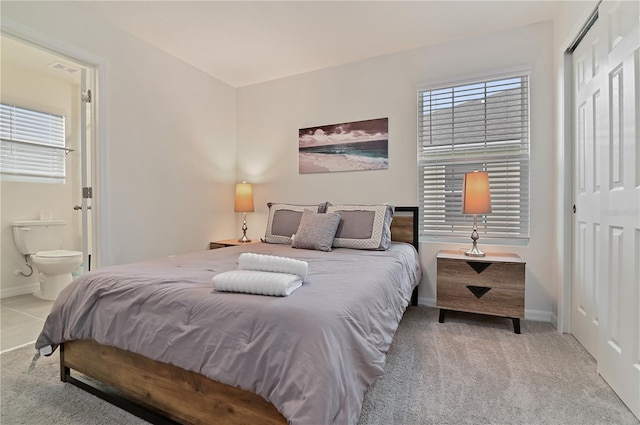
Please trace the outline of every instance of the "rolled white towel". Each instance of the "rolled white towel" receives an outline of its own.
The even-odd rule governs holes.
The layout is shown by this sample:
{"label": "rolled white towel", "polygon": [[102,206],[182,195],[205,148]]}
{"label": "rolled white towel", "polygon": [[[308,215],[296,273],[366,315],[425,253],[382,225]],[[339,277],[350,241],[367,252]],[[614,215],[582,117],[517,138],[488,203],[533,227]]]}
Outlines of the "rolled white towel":
{"label": "rolled white towel", "polygon": [[308,262],[285,257],[252,253],[241,253],[238,261],[240,270],[249,270],[270,272],[285,273],[293,274],[298,276],[303,280],[305,279],[308,271]]}
{"label": "rolled white towel", "polygon": [[275,296],[288,296],[302,285],[302,277],[293,274],[245,270],[233,270],[217,274],[212,278],[215,291],[239,292]]}

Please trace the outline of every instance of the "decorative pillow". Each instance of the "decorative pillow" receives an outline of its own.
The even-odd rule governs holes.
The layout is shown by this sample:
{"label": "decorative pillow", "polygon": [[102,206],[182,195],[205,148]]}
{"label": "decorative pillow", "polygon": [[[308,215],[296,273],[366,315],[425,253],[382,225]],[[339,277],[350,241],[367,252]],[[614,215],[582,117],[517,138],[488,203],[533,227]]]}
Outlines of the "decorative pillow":
{"label": "decorative pillow", "polygon": [[327,212],[341,212],[341,217],[340,224],[334,238],[333,247],[339,247],[356,249],[379,250],[385,250],[389,249],[391,242],[391,231],[390,227],[393,216],[394,207],[390,205],[337,205],[328,207]]}
{"label": "decorative pillow", "polygon": [[297,230],[302,216],[302,212],[306,209],[316,212],[325,212],[327,207],[327,202],[314,205],[304,205],[273,203],[268,203],[269,210],[269,214],[264,241],[268,243],[281,244],[291,244],[291,237]]}
{"label": "decorative pillow", "polygon": [[315,208],[317,208],[317,212],[320,213],[325,213],[327,209],[331,204],[330,202],[325,202],[317,204],[298,204],[278,203],[268,202],[267,205],[270,209],[272,205],[288,205],[296,207],[304,207],[307,209],[314,210],[315,212]]}
{"label": "decorative pillow", "polygon": [[331,251],[333,242],[340,220],[341,215],[340,212],[336,212],[320,214],[305,210],[302,214],[299,227],[292,242],[292,248],[310,249],[324,251]]}

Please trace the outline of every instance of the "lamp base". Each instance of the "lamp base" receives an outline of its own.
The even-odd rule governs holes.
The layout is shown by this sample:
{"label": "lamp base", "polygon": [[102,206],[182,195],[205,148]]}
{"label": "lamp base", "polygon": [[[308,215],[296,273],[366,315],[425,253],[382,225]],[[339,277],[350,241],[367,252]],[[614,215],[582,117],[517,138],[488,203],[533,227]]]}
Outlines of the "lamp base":
{"label": "lamp base", "polygon": [[466,250],[465,255],[475,257],[484,257],[485,255],[485,253],[478,249],[478,248],[475,242],[474,241],[473,247],[467,251]]}
{"label": "lamp base", "polygon": [[465,255],[475,257],[484,257],[485,253],[478,249],[477,245],[477,241],[479,238],[479,236],[477,232],[477,226],[476,217],[474,214],[474,224],[472,233],[471,238],[473,242],[473,244],[472,248],[465,252]]}
{"label": "lamp base", "polygon": [[247,238],[246,233],[248,229],[247,227],[246,218],[246,213],[244,213],[243,224],[242,228],[243,234],[243,236],[237,241],[241,243],[246,243],[251,242],[251,240]]}

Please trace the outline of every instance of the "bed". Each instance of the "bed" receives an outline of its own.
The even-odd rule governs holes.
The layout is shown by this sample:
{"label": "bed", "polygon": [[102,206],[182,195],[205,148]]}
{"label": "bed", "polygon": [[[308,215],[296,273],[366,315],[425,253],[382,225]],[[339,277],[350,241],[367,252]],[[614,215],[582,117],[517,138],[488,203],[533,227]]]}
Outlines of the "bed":
{"label": "bed", "polygon": [[[365,391],[384,370],[385,355],[408,303],[417,304],[417,289],[421,276],[417,246],[417,207],[396,207],[390,227],[392,241],[386,251],[335,247],[330,252],[293,248],[290,244],[263,243],[199,252],[153,261],[103,268],[80,277],[67,287],[56,301],[36,343],[36,349],[60,348],[60,376],[62,380],[84,389],[153,423],[221,424],[355,424],[358,420]],[[308,263],[308,274],[301,288],[285,298],[213,291],[212,277],[237,268],[239,255],[247,252],[296,259]],[[73,371],[89,377],[71,376]]]}

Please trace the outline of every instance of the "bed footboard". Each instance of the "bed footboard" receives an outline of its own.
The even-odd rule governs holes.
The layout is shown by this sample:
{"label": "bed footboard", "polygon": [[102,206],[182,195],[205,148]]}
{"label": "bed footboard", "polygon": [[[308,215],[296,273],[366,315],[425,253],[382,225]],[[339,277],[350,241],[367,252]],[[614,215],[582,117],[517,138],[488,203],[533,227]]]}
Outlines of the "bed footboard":
{"label": "bed footboard", "polygon": [[[91,340],[77,340],[60,344],[60,364],[61,380],[77,386],[154,424],[206,424],[215,423],[232,425],[253,423],[268,424],[287,424],[286,420],[273,405],[260,396],[244,390],[214,381],[202,375],[167,364],[155,361],[134,353],[112,347],[101,345]],[[72,369],[124,393],[122,396],[102,389],[89,381],[70,376]]]}

